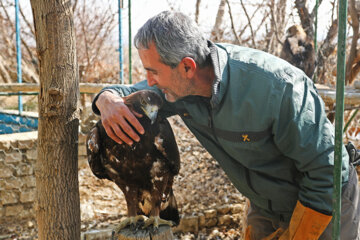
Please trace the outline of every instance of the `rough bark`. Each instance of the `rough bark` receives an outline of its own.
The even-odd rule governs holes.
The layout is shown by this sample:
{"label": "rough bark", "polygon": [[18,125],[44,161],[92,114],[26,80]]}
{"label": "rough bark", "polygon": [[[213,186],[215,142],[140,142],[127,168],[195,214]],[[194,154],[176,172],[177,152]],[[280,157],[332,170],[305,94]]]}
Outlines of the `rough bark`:
{"label": "rough bark", "polygon": [[309,39],[314,39],[314,16],[311,16],[307,7],[307,0],[296,0],[295,2],[295,6],[298,12],[300,18],[301,24],[301,25]]}
{"label": "rough bark", "polygon": [[222,37],[223,33],[221,26],[223,20],[225,9],[225,4],[226,4],[225,0],[221,0],[219,5],[215,22],[214,26],[211,33],[211,37],[212,41],[220,41]]}
{"label": "rough bark", "polygon": [[327,70],[326,67],[327,60],[328,60],[330,55],[333,54],[336,48],[336,43],[333,43],[333,41],[336,37],[338,32],[337,23],[337,19],[335,19],[332,23],[331,27],[330,27],[326,37],[322,44],[319,48],[317,55],[317,77],[320,83],[324,83],[325,81],[325,74]]}
{"label": "rough bark", "polygon": [[355,61],[358,54],[357,51],[357,44],[359,37],[359,15],[357,9],[356,10],[355,0],[349,0],[349,6],[348,8],[349,14],[351,18],[351,25],[353,32],[352,41],[349,55],[346,66],[346,83],[351,84],[355,78],[358,71],[359,66],[358,66],[360,63]]}
{"label": "rough bark", "polygon": [[36,210],[39,239],[80,239],[80,212],[77,155],[78,157],[78,129],[79,125],[78,104],[79,95],[78,68],[76,60],[76,47],[71,0],[31,0],[31,4],[33,13],[40,73],[39,116],[38,147],[38,156],[36,168],[37,204]]}

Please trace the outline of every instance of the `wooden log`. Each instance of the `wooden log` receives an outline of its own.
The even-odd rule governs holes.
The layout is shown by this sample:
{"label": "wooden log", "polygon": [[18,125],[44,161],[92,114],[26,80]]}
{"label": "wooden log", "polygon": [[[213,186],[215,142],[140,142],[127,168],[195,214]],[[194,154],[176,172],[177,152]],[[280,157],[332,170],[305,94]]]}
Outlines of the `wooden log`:
{"label": "wooden log", "polygon": [[174,237],[170,226],[164,225],[162,225],[156,230],[151,229],[153,228],[141,229],[135,231],[130,229],[130,227],[127,227],[123,229],[115,236],[117,240],[170,240],[174,239]]}

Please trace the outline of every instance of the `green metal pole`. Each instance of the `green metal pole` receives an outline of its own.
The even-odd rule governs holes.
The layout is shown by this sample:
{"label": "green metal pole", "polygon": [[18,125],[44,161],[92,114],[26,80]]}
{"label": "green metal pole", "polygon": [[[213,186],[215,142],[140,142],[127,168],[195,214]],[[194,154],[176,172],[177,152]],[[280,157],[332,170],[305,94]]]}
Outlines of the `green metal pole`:
{"label": "green metal pole", "polygon": [[343,140],[342,142],[343,132],[343,123],[344,101],[345,76],[346,34],[347,6],[347,0],[339,0],[338,29],[338,40],[337,63],[337,73],[336,94],[336,98],[335,133],[334,174],[333,208],[333,240],[340,240],[340,233],[341,205],[341,186],[342,152]]}
{"label": "green metal pole", "polygon": [[129,15],[128,13],[129,23],[129,83],[132,84],[132,43],[131,26],[131,0],[128,0],[128,7]]}
{"label": "green metal pole", "polygon": [[[314,47],[315,59],[317,59],[317,43],[318,27],[318,10],[319,0],[316,0],[315,11],[315,21],[314,26],[315,30],[314,37]],[[313,82],[316,83],[317,81],[317,72],[315,67],[315,70],[313,78]]]}

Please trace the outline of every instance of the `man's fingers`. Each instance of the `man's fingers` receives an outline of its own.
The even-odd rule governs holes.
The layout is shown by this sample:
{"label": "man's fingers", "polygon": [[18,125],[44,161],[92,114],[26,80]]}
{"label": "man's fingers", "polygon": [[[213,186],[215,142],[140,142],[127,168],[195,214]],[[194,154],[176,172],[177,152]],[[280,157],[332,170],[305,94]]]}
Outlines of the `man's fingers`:
{"label": "man's fingers", "polygon": [[[134,122],[128,121],[122,118],[123,119],[119,119],[119,126],[120,126],[123,133],[124,133],[129,137],[133,140],[138,142],[140,139],[139,135],[137,134],[133,128],[134,126],[135,128],[136,123],[137,122],[140,126],[142,126],[138,122],[136,118],[134,118],[135,120],[136,122],[133,121]],[[120,135],[119,137],[121,137]]]}
{"label": "man's fingers", "polygon": [[108,136],[116,142],[120,144],[124,143],[123,142],[114,132],[110,126],[108,125],[103,124],[103,125]]}
{"label": "man's fingers", "polygon": [[[137,113],[133,111],[130,112],[134,114],[128,114],[123,117],[126,117],[127,121],[131,123],[132,125],[136,130],[138,132],[141,134],[144,134],[145,132],[142,126],[139,122],[137,118],[135,117],[140,117],[143,115],[138,113]],[[132,127],[131,130],[133,130]],[[130,137],[132,137],[131,134]],[[127,130],[126,132],[128,133]],[[134,140],[136,140],[135,138]]]}
{"label": "man's fingers", "polygon": [[120,129],[120,127],[116,124],[112,126],[112,129],[115,135],[119,138],[124,142],[130,146],[133,144],[133,140],[128,137],[123,131],[125,129]]}

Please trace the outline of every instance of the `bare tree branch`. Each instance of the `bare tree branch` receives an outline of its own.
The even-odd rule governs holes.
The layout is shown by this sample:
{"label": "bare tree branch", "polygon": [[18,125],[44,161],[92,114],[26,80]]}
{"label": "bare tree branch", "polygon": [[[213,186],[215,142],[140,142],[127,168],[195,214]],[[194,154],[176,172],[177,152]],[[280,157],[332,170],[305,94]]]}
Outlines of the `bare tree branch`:
{"label": "bare tree branch", "polygon": [[219,41],[222,37],[223,32],[220,27],[222,23],[225,9],[225,0],[221,0],[219,5],[216,18],[215,23],[211,32],[211,39],[214,41]]}
{"label": "bare tree branch", "polygon": [[[252,15],[250,19],[252,20],[250,21],[252,21],[254,17],[255,17],[257,12],[261,9],[261,6],[262,8],[264,4],[260,4],[258,8],[256,8]],[[247,23],[241,30],[239,34],[238,35],[240,39],[241,37],[247,28],[248,26],[249,28],[249,23]],[[263,18],[263,20],[267,18],[268,14],[267,15],[267,16]],[[261,25],[261,23],[259,26],[260,29]],[[257,31],[256,29],[255,34]],[[263,0],[265,1],[267,0]]]}
{"label": "bare tree branch", "polygon": [[241,5],[247,18],[250,29],[251,34],[252,38],[252,43],[254,48],[256,48],[255,37],[251,22],[251,20],[247,12],[245,5],[244,5],[242,0],[240,0]]}
{"label": "bare tree branch", "polygon": [[199,17],[199,13],[201,0],[196,0],[196,6],[195,10],[196,8],[195,13],[195,22],[198,23]]}
{"label": "bare tree branch", "polygon": [[226,0],[227,6],[228,4],[229,13],[231,24],[231,28],[235,38],[236,39],[236,43],[239,44],[241,43],[241,41],[239,37],[236,32],[234,25],[234,21],[233,18],[230,4],[228,0]]}

